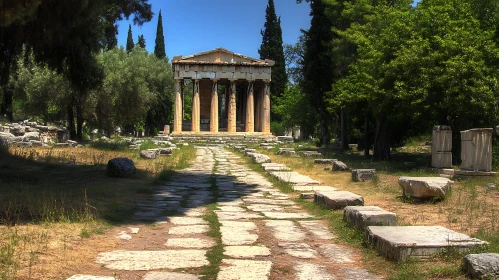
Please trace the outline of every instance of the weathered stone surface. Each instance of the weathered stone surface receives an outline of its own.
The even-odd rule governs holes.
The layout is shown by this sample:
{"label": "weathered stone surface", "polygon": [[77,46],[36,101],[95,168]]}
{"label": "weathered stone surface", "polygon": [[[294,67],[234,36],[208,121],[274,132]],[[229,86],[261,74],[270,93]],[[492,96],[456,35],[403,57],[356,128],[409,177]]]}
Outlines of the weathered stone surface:
{"label": "weathered stone surface", "polygon": [[356,170],[352,170],[352,181],[357,182],[363,182],[367,180],[371,180],[375,175],[376,177],[376,170],[374,169],[354,169]]}
{"label": "weathered stone surface", "polygon": [[15,136],[13,134],[4,132],[0,132],[0,146],[6,146],[15,141]]}
{"label": "weathered stone surface", "polygon": [[259,164],[264,163],[270,163],[271,161],[271,160],[268,156],[263,154],[254,153],[250,156],[253,161],[254,162]]}
{"label": "weathered stone surface", "polygon": [[108,176],[113,177],[122,177],[137,173],[136,172],[136,168],[132,160],[131,160],[127,158],[115,158],[110,160],[109,160],[107,165],[106,172]]}
{"label": "weathered stone surface", "polygon": [[290,219],[305,219],[312,218],[313,216],[309,214],[305,213],[299,213],[279,212],[261,212],[267,217],[273,219],[285,220]]}
{"label": "weathered stone surface", "polygon": [[256,153],[256,149],[252,148],[246,148],[244,149],[244,153],[247,157],[249,154]]}
{"label": "weathered stone surface", "polygon": [[263,167],[265,171],[290,171],[292,170],[288,167],[284,165],[280,164],[279,165],[271,166],[267,166]]}
{"label": "weathered stone surface", "polygon": [[37,132],[28,132],[23,135],[23,141],[25,142],[29,142],[31,140],[40,140],[40,134]]}
{"label": "weathered stone surface", "polygon": [[[199,278],[198,276],[191,274],[172,272],[149,272],[141,279],[144,280],[198,280]],[[116,278],[111,278],[114,279]]]}
{"label": "weathered stone surface", "polygon": [[301,151],[300,154],[304,157],[318,157],[322,156],[322,154],[316,151]]}
{"label": "weathered stone surface", "polygon": [[343,274],[343,275],[342,279],[347,280],[382,280],[383,278],[376,275],[370,274],[367,270],[354,267],[344,267],[340,270]]}
{"label": "weathered stone surface", "polygon": [[159,152],[160,151],[151,149],[152,150],[143,150],[140,152],[140,156],[141,158],[150,159],[155,159],[159,154]]}
{"label": "weathered stone surface", "polygon": [[301,199],[313,199],[315,195],[315,192],[304,192],[306,193],[301,193],[300,196]]}
{"label": "weathered stone surface", "polygon": [[480,279],[499,279],[499,254],[495,253],[484,253],[480,254],[469,254],[464,257],[464,268],[468,275],[473,278]]}
{"label": "weathered stone surface", "polygon": [[246,207],[249,209],[256,212],[263,212],[276,211],[280,211],[283,209],[282,207],[277,205],[263,204],[251,204]]}
{"label": "weathered stone surface", "polygon": [[275,177],[280,181],[286,182],[294,184],[307,185],[316,185],[320,183],[319,181],[313,180],[313,179],[309,177],[296,172],[295,172],[272,171],[268,173],[272,176]]}
{"label": "weathered stone surface", "polygon": [[241,220],[256,219],[260,219],[264,217],[255,213],[245,212],[229,212],[219,211],[215,211],[216,214],[219,220]]}
{"label": "weathered stone surface", "polygon": [[170,220],[173,224],[178,225],[204,225],[208,224],[208,222],[201,218],[195,217],[171,217]]}
{"label": "weathered stone surface", "polygon": [[447,192],[452,188],[453,181],[449,180],[448,178],[436,177],[399,177],[399,185],[402,187],[404,196],[409,196],[417,198],[443,198]]}
{"label": "weathered stone surface", "polygon": [[265,220],[265,226],[272,229],[272,234],[273,232],[274,237],[280,241],[289,242],[295,242],[304,240],[306,236],[306,233],[296,226],[292,221],[284,220]]}
{"label": "weathered stone surface", "polygon": [[344,163],[341,161],[333,161],[332,166],[332,170],[335,171],[346,171],[348,170],[348,166]]}
{"label": "weathered stone surface", "polygon": [[301,192],[306,191],[304,192],[313,191],[335,191],[338,189],[328,186],[312,186],[314,185],[309,186],[295,185],[291,188],[293,188],[293,191]]}
{"label": "weathered stone surface", "polygon": [[277,136],[277,140],[279,141],[286,142],[294,142],[293,137],[291,136]]}
{"label": "weathered stone surface", "polygon": [[337,159],[315,159],[314,162],[314,164],[331,164],[335,161],[337,161]]}
{"label": "weathered stone surface", "polygon": [[419,259],[425,259],[446,249],[452,248],[461,251],[465,251],[473,247],[486,244],[486,242],[468,236],[445,228],[440,226],[368,226],[366,232],[366,238],[377,250],[381,254],[390,260],[399,261],[405,260],[409,257]]}
{"label": "weathered stone surface", "polygon": [[270,250],[268,247],[264,246],[225,246],[224,249],[224,255],[234,258],[248,258],[263,257],[270,256],[271,254]]}
{"label": "weathered stone surface", "polygon": [[358,229],[364,230],[368,226],[397,226],[397,219],[396,214],[382,209],[376,206],[347,206],[344,210],[344,219],[350,226],[360,228]]}
{"label": "weathered stone surface", "polygon": [[302,263],[300,264],[295,266],[294,268],[297,272],[296,276],[296,280],[336,280],[337,278],[333,275],[328,272],[325,266],[318,265],[316,264],[306,263]]}
{"label": "weathered stone surface", "polygon": [[326,208],[331,209],[341,209],[347,206],[364,206],[364,201],[362,196],[346,191],[319,191],[315,193],[314,202],[323,204]]}
{"label": "weathered stone surface", "polygon": [[76,274],[78,275],[74,275],[69,278],[65,279],[68,280],[115,280],[115,277],[111,276],[98,276],[90,275]]}
{"label": "weathered stone surface", "polygon": [[187,225],[185,226],[177,226],[169,228],[168,234],[175,235],[181,235],[198,234],[205,233],[209,231],[209,226],[207,225]]}
{"label": "weathered stone surface", "polygon": [[323,244],[321,245],[320,245],[318,250],[320,251],[322,255],[326,256],[332,263],[352,263],[354,262],[351,250],[347,248],[339,246],[335,244]]}
{"label": "weathered stone surface", "polygon": [[258,235],[252,232],[257,230],[255,223],[251,222],[229,221],[221,221],[222,227],[221,225],[220,229],[222,236],[222,244],[227,245],[250,245],[254,243],[258,239]]}
{"label": "weathered stone surface", "polygon": [[96,263],[104,265],[107,269],[122,270],[127,270],[131,271],[136,270],[175,269],[183,268],[200,267],[209,264],[205,255],[207,250],[175,250],[153,251],[128,251],[118,250],[116,251],[100,253],[96,259]]}
{"label": "weathered stone surface", "polygon": [[330,232],[326,226],[322,224],[318,221],[298,221],[299,224],[313,234],[316,238],[324,240],[331,240],[335,238],[335,236]]}
{"label": "weathered stone surface", "polygon": [[272,265],[271,261],[240,260],[230,260],[224,259],[222,263],[220,271],[217,277],[218,280],[259,280],[268,279]]}
{"label": "weathered stone surface", "polygon": [[212,247],[216,245],[216,243],[212,240],[197,238],[169,238],[165,244],[165,246],[171,247],[192,248],[197,248],[199,249],[204,248],[208,248]]}
{"label": "weathered stone surface", "polygon": [[295,150],[292,148],[279,148],[278,152],[276,153],[279,155],[292,155],[296,154]]}
{"label": "weathered stone surface", "polygon": [[305,243],[283,242],[285,243],[279,243],[278,246],[284,248],[284,251],[291,256],[303,259],[308,259],[317,258],[319,255],[316,250],[312,249],[311,246]]}

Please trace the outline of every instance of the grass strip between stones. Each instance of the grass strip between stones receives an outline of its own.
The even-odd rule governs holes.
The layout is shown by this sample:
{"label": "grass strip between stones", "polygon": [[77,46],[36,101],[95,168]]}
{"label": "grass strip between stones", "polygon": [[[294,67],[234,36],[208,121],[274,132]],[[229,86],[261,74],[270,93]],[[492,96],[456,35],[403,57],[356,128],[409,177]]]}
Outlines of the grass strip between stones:
{"label": "grass strip between stones", "polygon": [[223,258],[223,250],[220,227],[221,225],[215,212],[214,212],[217,208],[218,188],[215,173],[217,169],[217,163],[215,160],[215,165],[213,169],[213,173],[209,181],[211,185],[209,189],[211,190],[213,195],[213,199],[212,203],[206,206],[207,212],[203,217],[209,224],[210,229],[207,235],[215,239],[216,245],[207,251],[206,256],[210,264],[204,267],[203,271],[203,275],[200,279],[207,280],[216,279],[217,276],[220,269],[219,267],[221,262]]}

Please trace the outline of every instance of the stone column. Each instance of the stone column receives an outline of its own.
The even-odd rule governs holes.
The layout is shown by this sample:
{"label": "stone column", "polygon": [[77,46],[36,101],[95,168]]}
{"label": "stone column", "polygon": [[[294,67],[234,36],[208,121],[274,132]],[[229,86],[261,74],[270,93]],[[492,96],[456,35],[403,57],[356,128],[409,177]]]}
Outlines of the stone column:
{"label": "stone column", "polygon": [[228,133],[236,133],[237,130],[236,125],[236,110],[237,112],[236,105],[236,84],[235,80],[231,80],[230,83],[230,88],[228,104]]}
{"label": "stone column", "polygon": [[200,132],[200,95],[199,97],[200,91],[199,80],[195,78],[194,83],[194,91],[192,105],[192,132]]}
{"label": "stone column", "polygon": [[218,89],[217,82],[218,84],[218,79],[212,79],[213,84],[212,85],[211,103],[210,122],[210,132],[218,133]]}
{"label": "stone column", "polygon": [[246,116],[245,131],[248,132],[254,132],[254,102],[253,85],[253,81],[249,80],[247,99],[246,108]]}
{"label": "stone column", "polygon": [[182,103],[181,120],[181,124],[183,124],[183,121],[185,117],[185,106],[184,89],[185,86],[183,81],[182,79],[181,88],[181,95]]}
{"label": "stone column", "polygon": [[265,81],[265,86],[263,100],[263,115],[262,122],[263,126],[262,128],[262,132],[270,134],[270,85],[270,81]]}
{"label": "stone column", "polygon": [[255,131],[257,132],[261,132],[261,113],[260,115],[261,107],[261,93],[260,91],[256,91],[255,94],[256,95],[255,102],[255,116],[254,114],[255,120]]}
{"label": "stone column", "polygon": [[174,125],[173,133],[183,132],[182,131],[182,120],[181,116],[182,110],[181,85],[184,81],[181,79],[177,79],[176,82],[174,112],[174,121],[173,125]]}
{"label": "stone column", "polygon": [[260,106],[259,106],[257,114],[259,115],[259,125],[260,129],[259,131],[263,132],[265,124],[264,123],[264,115],[265,97],[265,88],[266,88],[265,86],[261,88],[260,93],[259,102],[260,100]]}

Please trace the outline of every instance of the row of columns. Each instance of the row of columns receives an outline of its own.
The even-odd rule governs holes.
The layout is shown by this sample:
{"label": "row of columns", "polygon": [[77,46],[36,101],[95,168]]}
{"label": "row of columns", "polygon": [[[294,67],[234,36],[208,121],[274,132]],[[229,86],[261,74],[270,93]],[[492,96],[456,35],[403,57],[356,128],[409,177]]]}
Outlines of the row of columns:
{"label": "row of columns", "polygon": [[[270,91],[269,82],[265,80],[263,94],[258,95],[257,109],[256,116],[254,106],[255,102],[254,93],[254,86],[253,81],[249,80],[246,104],[246,115],[245,132],[254,132],[255,128],[264,133],[270,133]],[[174,132],[182,132],[183,108],[183,80],[179,79],[176,82],[176,87],[174,113]],[[228,101],[228,133],[236,133],[236,80],[230,80],[230,89]],[[217,133],[219,125],[218,120],[218,83],[219,79],[212,79],[211,98],[210,123],[210,132]],[[200,90],[199,79],[194,79],[194,91],[192,105],[192,133],[200,132]]]}

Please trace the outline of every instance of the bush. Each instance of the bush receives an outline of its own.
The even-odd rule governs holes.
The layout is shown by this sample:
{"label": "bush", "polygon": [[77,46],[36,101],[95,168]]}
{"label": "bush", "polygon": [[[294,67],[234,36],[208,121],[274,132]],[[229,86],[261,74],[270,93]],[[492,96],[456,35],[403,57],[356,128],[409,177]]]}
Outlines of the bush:
{"label": "bush", "polygon": [[273,135],[280,136],[285,134],[285,130],[282,124],[278,122],[271,122],[271,132]]}

